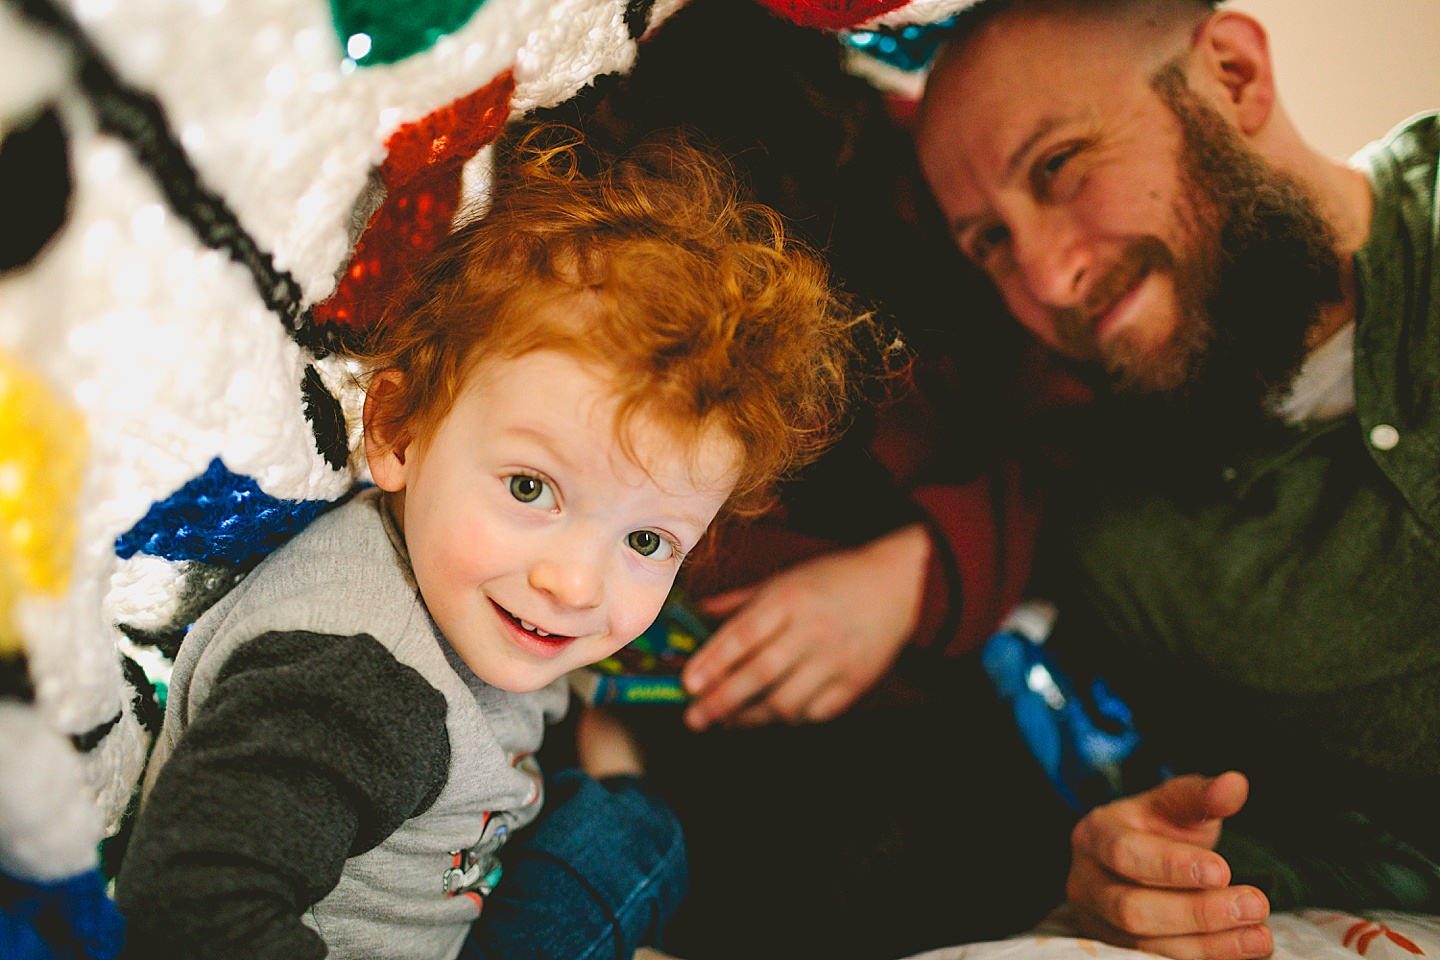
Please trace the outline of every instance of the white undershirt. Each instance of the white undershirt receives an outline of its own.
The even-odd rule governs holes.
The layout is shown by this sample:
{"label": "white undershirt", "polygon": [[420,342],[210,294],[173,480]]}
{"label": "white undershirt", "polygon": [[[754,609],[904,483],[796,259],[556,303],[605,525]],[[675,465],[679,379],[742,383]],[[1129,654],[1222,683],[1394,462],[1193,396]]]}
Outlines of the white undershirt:
{"label": "white undershirt", "polygon": [[1272,408],[1287,424],[1331,419],[1352,412],[1355,407],[1353,365],[1355,324],[1350,322],[1307,355],[1287,395]]}

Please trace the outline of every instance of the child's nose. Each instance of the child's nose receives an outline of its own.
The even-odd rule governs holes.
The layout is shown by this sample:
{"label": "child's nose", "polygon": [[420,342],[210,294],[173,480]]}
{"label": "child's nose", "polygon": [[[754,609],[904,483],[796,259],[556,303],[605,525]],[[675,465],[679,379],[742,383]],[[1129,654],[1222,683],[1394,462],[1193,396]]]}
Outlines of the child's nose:
{"label": "child's nose", "polygon": [[568,607],[586,609],[598,607],[604,598],[603,566],[597,557],[586,557],[581,552],[563,550],[555,555],[539,559],[530,566],[529,583],[535,589],[551,596],[558,604]]}

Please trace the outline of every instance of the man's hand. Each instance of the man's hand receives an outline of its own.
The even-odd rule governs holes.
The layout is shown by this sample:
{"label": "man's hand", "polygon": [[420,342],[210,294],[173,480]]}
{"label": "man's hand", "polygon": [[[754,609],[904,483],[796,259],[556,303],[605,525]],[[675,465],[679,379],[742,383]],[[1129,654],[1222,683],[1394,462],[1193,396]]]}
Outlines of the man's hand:
{"label": "man's hand", "polygon": [[1266,956],[1273,950],[1273,935],[1264,923],[1270,907],[1263,893],[1250,886],[1230,886],[1230,867],[1213,849],[1220,835],[1222,821],[1241,810],[1248,796],[1248,780],[1237,772],[1214,777],[1181,776],[1143,793],[1095,809],[1081,820],[1072,834],[1073,859],[1067,885],[1067,897],[1077,911],[1083,932],[1100,940],[1184,960],[1241,960]]}
{"label": "man's hand", "polygon": [[700,604],[709,615],[729,617],[685,667],[683,681],[696,700],[685,713],[685,723],[697,731],[719,722],[752,727],[780,720],[791,723],[828,720],[844,711],[888,670],[917,625],[930,546],[929,535],[923,526],[914,523],[852,550],[839,551],[796,565],[756,585],[712,597]]}

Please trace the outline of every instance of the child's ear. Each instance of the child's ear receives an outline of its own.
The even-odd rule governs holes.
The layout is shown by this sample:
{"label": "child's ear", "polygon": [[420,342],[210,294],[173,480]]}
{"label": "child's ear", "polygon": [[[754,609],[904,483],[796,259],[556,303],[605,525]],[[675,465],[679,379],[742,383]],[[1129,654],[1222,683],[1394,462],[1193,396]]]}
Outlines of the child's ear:
{"label": "child's ear", "polygon": [[368,384],[363,410],[363,421],[366,456],[372,478],[381,489],[391,493],[405,489],[407,476],[406,457],[410,442],[401,425],[390,414],[389,407],[403,383],[403,375],[397,370],[390,369],[377,372]]}

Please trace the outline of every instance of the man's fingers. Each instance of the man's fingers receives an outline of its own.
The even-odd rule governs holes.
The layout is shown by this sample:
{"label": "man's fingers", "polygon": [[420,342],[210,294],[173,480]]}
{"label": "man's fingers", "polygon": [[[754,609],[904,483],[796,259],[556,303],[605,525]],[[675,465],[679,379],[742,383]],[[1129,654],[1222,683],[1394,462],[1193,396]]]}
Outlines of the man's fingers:
{"label": "man's fingers", "polygon": [[762,700],[745,707],[731,716],[727,721],[728,726],[738,728],[751,728],[765,726],[775,723],[780,719],[766,702]]}
{"label": "man's fingers", "polygon": [[684,721],[692,730],[701,731],[714,723],[728,721],[739,710],[756,698],[766,686],[744,668],[731,674],[722,682],[708,691],[689,706],[684,713]]}
{"label": "man's fingers", "polygon": [[835,680],[833,668],[827,661],[813,657],[799,659],[793,670],[765,694],[764,701],[776,719],[793,724],[812,720],[811,707],[817,697],[828,690]]}
{"label": "man's fingers", "polygon": [[761,603],[749,607],[722,624],[708,641],[690,658],[682,672],[682,680],[690,694],[703,698],[708,696],[711,687],[723,681],[740,667],[740,663],[757,656],[757,650],[770,643],[783,632],[788,622],[784,608]]}
{"label": "man's fingers", "polygon": [[833,682],[818,693],[806,708],[806,719],[812,722],[824,722],[835,718],[847,709],[864,692],[863,688],[858,689],[848,686],[841,682]]}
{"label": "man's fingers", "polygon": [[826,721],[839,715],[856,699],[861,691],[853,689],[834,676],[828,664],[809,659],[799,664],[794,671],[757,699],[734,714],[728,721],[734,727],[754,727],[779,722],[794,724]]}
{"label": "man's fingers", "polygon": [[1268,954],[1274,941],[1264,923],[1269,914],[1269,902],[1259,890],[1246,886],[1230,886],[1230,867],[1212,849],[1223,819],[1239,811],[1248,796],[1248,781],[1236,772],[1216,777],[1180,776],[1148,791],[1098,808],[1085,815],[1072,833],[1072,860],[1066,895],[1084,921],[1094,926],[1107,941],[1183,960],[1243,960]]}
{"label": "man's fingers", "polygon": [[1073,863],[1066,894],[1078,910],[1131,937],[1140,938],[1165,938],[1224,932],[1261,923],[1269,916],[1269,902],[1256,888],[1245,886],[1198,890],[1159,889],[1130,883],[1114,877],[1092,862]]}
{"label": "man's fingers", "polygon": [[1193,775],[1176,777],[1151,791],[1155,800],[1155,811],[1170,824],[1183,828],[1205,826],[1238,813],[1248,797],[1248,781],[1243,774],[1232,771],[1216,777]]}
{"label": "man's fingers", "polygon": [[1257,924],[1265,920],[1269,913],[1268,903],[1260,893],[1252,888],[1231,888],[1197,891],[1160,890],[1117,884],[1101,897],[1109,900],[1099,914],[1110,923],[1136,937],[1155,938],[1219,933]]}
{"label": "man's fingers", "polygon": [[1214,819],[1224,819],[1234,816],[1241,810],[1248,799],[1249,782],[1247,777],[1237,771],[1229,771],[1212,779],[1206,791],[1206,806],[1210,817]]}
{"label": "man's fingers", "polygon": [[706,597],[696,601],[696,605],[701,612],[708,616],[721,618],[727,617],[746,604],[759,588],[759,584],[731,590],[722,593]]}
{"label": "man's fingers", "polygon": [[1264,924],[1224,932],[1186,937],[1141,939],[1135,942],[1136,949],[1182,960],[1256,960],[1270,955],[1274,948],[1273,934]]}
{"label": "man's fingers", "polygon": [[1152,937],[1135,937],[1117,929],[1081,911],[1077,916],[1082,933],[1097,940],[1178,960],[1257,960],[1272,953],[1274,948],[1273,934],[1264,923],[1211,933],[1176,936]]}
{"label": "man's fingers", "polygon": [[1072,834],[1072,847],[1077,862],[1092,860],[1123,880],[1152,887],[1182,889],[1222,888],[1230,882],[1230,871],[1225,859],[1205,847],[1159,835],[1131,829],[1115,830],[1100,817],[1087,817],[1076,826]]}
{"label": "man's fingers", "polygon": [[768,697],[770,691],[790,675],[795,668],[800,652],[794,645],[781,642],[784,638],[771,638],[769,642],[759,646],[752,656],[735,666],[730,673],[703,693],[686,711],[683,719],[692,729],[701,730],[712,723],[730,720],[742,709],[753,702]]}

